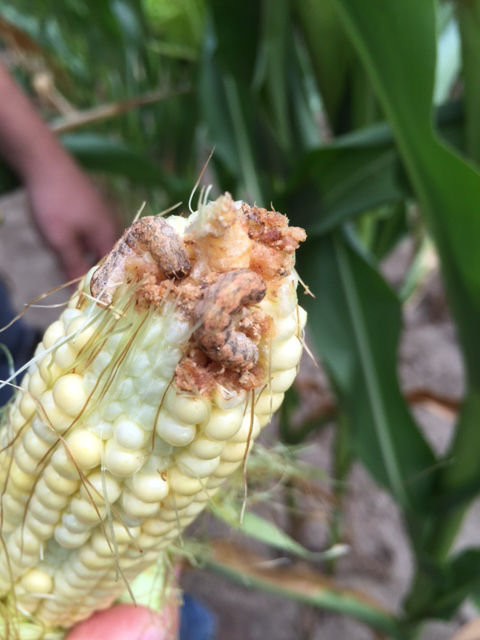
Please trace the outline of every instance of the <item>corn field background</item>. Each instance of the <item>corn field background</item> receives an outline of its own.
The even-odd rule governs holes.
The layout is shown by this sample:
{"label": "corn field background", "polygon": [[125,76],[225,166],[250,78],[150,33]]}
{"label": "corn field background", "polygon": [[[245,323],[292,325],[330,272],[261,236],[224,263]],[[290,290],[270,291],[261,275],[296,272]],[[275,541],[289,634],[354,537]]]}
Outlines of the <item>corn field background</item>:
{"label": "corn field background", "polygon": [[[309,310],[308,340],[322,371],[307,360],[296,389],[290,391],[275,426],[268,434],[269,453],[262,446],[250,461],[249,497],[244,522],[237,520],[243,497],[242,478],[213,510],[214,520],[198,524],[182,553],[206,581],[227,575],[220,584],[236,593],[235,581],[254,593],[274,592],[276,600],[257,599],[261,606],[249,617],[276,617],[267,607],[278,607],[302,620],[297,634],[275,638],[338,637],[399,639],[462,637],[460,628],[466,620],[480,630],[480,533],[470,538],[468,547],[457,540],[480,492],[480,174],[480,2],[476,0],[246,0],[240,4],[222,0],[66,0],[60,4],[50,0],[8,0],[0,8],[0,53],[66,146],[112,196],[126,221],[145,199],[147,212],[156,212],[176,202],[185,203],[211,149],[215,149],[204,179],[217,190],[287,213],[292,223],[306,228],[310,240],[299,253],[298,270],[315,297],[305,295],[300,302]],[[368,508],[355,532],[349,531],[346,503],[352,496],[361,501],[369,487],[390,504],[407,546],[408,580],[396,601],[382,602],[359,579],[352,585],[341,566],[369,528]],[[438,388],[405,383],[398,351],[403,329],[416,309],[433,331],[448,323],[451,354],[439,361],[447,381]],[[440,414],[446,426],[442,442],[424,414]],[[7,168],[1,168],[0,187],[5,194],[18,185]],[[243,620],[243,638],[262,637],[251,620]],[[320,504],[323,517],[310,536],[303,535]],[[357,620],[349,636],[338,631],[347,617]],[[197,582],[187,573],[186,585],[193,590]]]}

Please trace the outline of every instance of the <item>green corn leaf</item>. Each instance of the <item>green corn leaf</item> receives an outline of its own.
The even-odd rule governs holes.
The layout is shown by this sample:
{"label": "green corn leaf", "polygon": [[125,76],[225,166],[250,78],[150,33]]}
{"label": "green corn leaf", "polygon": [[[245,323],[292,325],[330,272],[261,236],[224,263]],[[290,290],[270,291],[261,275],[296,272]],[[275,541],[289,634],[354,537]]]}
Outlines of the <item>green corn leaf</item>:
{"label": "green corn leaf", "polygon": [[353,450],[378,482],[387,487],[399,503],[407,509],[423,509],[428,496],[435,459],[414,421],[400,391],[396,374],[396,352],[401,326],[400,303],[376,269],[343,233],[338,232],[309,242],[299,255],[301,275],[311,287],[316,299],[305,297],[302,301],[309,312],[309,325],[321,357],[333,379],[348,420]]}
{"label": "green corn leaf", "polygon": [[302,602],[321,609],[351,616],[397,640],[407,640],[396,617],[362,592],[340,586],[327,577],[304,566],[274,567],[268,559],[248,552],[233,545],[219,542],[212,545],[212,554],[206,561],[207,566],[245,586],[257,588]]}
{"label": "green corn leaf", "polygon": [[224,502],[212,504],[210,508],[216,517],[225,522],[235,529],[263,543],[284,551],[304,559],[317,560],[327,560],[344,554],[347,550],[346,545],[337,545],[323,552],[311,552],[292,538],[280,528],[272,522],[264,518],[249,510],[245,511],[241,520],[239,518],[238,510]]}

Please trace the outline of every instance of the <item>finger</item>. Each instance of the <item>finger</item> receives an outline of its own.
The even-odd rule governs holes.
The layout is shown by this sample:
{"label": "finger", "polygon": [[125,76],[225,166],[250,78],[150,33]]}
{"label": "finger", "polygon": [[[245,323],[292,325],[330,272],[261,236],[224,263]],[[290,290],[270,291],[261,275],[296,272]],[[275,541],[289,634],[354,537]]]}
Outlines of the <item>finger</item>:
{"label": "finger", "polygon": [[169,605],[158,614],[145,606],[117,605],[109,609],[95,613],[90,618],[76,626],[67,636],[65,640],[173,640],[177,639],[178,623],[178,608],[176,603]]}
{"label": "finger", "polygon": [[64,243],[57,249],[63,267],[69,280],[82,276],[87,272],[91,265],[88,263],[84,247],[79,239],[73,238],[68,244]]}
{"label": "finger", "polygon": [[111,217],[105,216],[102,220],[101,224],[97,225],[94,230],[90,231],[88,235],[85,239],[87,245],[96,255],[97,259],[101,258],[111,250],[116,240],[119,235]]}

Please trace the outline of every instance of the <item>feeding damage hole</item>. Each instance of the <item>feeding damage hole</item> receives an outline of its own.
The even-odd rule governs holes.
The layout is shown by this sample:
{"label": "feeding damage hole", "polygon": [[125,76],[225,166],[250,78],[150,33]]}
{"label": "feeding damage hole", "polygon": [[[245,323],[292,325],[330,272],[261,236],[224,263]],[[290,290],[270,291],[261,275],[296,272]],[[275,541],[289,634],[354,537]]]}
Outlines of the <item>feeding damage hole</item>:
{"label": "feeding damage hole", "polygon": [[274,300],[284,280],[292,274],[295,249],[306,237],[303,229],[288,226],[288,219],[280,213],[234,201],[228,193],[202,206],[188,220],[174,216],[168,219],[152,216],[139,219],[126,230],[111,252],[91,277],[91,293],[102,305],[111,305],[117,288],[121,285],[134,286],[137,307],[165,309],[169,301],[177,312],[190,323],[192,333],[175,373],[177,388],[196,393],[209,393],[218,382],[227,388],[251,390],[264,382],[268,368],[268,347],[274,324],[268,313],[257,305],[265,298]]}

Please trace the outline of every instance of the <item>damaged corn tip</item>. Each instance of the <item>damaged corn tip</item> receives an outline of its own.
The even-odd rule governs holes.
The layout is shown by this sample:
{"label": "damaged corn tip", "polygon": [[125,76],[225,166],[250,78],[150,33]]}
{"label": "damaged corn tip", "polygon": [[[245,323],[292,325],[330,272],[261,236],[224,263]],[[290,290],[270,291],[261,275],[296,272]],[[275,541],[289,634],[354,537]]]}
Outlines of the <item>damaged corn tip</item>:
{"label": "damaged corn tip", "polygon": [[279,407],[296,374],[302,350],[302,334],[307,316],[296,299],[295,251],[306,235],[302,229],[289,226],[284,215],[235,201],[227,194],[205,204],[189,217],[143,217],[132,224],[103,261],[86,275],[62,316],[47,329],[17,395],[9,407],[0,435],[1,510],[0,515],[0,618],[5,628],[10,620],[20,639],[37,627],[52,635],[89,616],[94,610],[108,607],[141,572],[157,561],[160,554],[201,511],[230,474],[242,464],[253,441]]}

